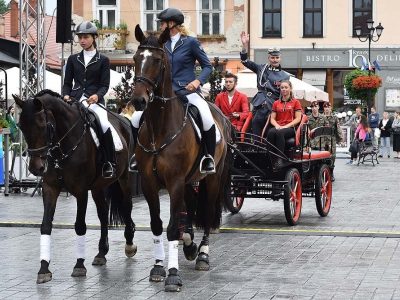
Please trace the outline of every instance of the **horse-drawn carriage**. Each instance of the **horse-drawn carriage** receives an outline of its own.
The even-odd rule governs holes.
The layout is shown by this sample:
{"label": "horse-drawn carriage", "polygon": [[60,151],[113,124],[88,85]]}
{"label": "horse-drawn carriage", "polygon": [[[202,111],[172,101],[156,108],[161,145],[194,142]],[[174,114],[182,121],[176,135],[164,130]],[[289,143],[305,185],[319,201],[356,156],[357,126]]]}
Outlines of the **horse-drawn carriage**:
{"label": "horse-drawn carriage", "polygon": [[291,225],[296,225],[300,217],[303,197],[315,197],[317,210],[320,216],[324,217],[328,215],[330,209],[332,197],[332,186],[331,175],[329,167],[331,163],[331,152],[323,150],[311,150],[310,143],[311,139],[323,136],[331,136],[332,130],[328,127],[322,127],[309,130],[307,118],[304,114],[296,131],[295,137],[286,140],[284,153],[277,153],[271,150],[272,145],[268,146],[268,141],[264,138],[271,125],[267,121],[261,138],[246,131],[252,117],[250,115],[241,132],[237,132],[234,143],[230,146],[233,156],[233,161],[231,169],[231,188],[225,192],[225,204],[232,213],[238,213],[242,207],[245,198],[263,198],[275,200],[283,199],[286,220]]}

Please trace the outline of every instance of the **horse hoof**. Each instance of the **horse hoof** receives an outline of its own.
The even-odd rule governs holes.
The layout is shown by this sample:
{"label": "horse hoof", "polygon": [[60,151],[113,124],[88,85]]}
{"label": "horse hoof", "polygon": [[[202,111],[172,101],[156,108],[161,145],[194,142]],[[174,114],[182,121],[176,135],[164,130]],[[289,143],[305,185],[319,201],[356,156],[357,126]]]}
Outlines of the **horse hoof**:
{"label": "horse hoof", "polygon": [[135,244],[131,245],[127,245],[126,243],[125,248],[125,253],[127,257],[133,257],[137,252],[137,246]]}
{"label": "horse hoof", "polygon": [[51,281],[52,279],[52,273],[50,272],[51,273],[39,274],[38,273],[37,280],[37,284],[45,283]]}
{"label": "horse hoof", "polygon": [[166,272],[163,266],[158,265],[154,265],[150,273],[149,281],[156,282],[160,282],[164,281],[166,276]]}
{"label": "horse hoof", "polygon": [[181,290],[181,286],[177,285],[165,285],[165,292],[180,292]]}
{"label": "horse hoof", "polygon": [[107,260],[106,259],[105,257],[95,257],[92,263],[92,265],[94,265],[101,266],[106,265]]}
{"label": "horse hoof", "polygon": [[87,271],[86,268],[74,268],[73,271],[74,272],[70,275],[73,277],[82,277],[86,276]]}
{"label": "horse hoof", "polygon": [[197,245],[193,242],[188,246],[184,245],[183,248],[184,253],[185,257],[188,261],[193,261],[197,256]]}
{"label": "horse hoof", "polygon": [[176,268],[172,268],[170,269],[169,270],[169,274],[166,280],[165,281],[165,291],[168,292],[181,292],[182,282],[179,275],[178,276],[178,271]]}
{"label": "horse hoof", "polygon": [[203,271],[207,271],[210,269],[209,260],[209,255],[205,253],[200,253],[197,258],[196,263],[195,270]]}
{"label": "horse hoof", "polygon": [[214,228],[216,229],[210,229],[210,234],[219,234],[220,233],[220,229],[218,228]]}

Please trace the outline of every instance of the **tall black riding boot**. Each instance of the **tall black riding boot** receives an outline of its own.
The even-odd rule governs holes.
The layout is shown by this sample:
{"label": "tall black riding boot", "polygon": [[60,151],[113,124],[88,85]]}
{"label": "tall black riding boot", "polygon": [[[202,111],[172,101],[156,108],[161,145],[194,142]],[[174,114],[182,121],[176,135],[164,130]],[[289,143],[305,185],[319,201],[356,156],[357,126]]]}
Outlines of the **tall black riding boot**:
{"label": "tall black riding boot", "polygon": [[214,174],[215,172],[215,164],[214,160],[215,150],[216,138],[215,125],[212,125],[210,129],[206,131],[203,132],[204,143],[206,147],[206,154],[201,161],[200,166],[200,171],[201,173]]}
{"label": "tall black riding boot", "polygon": [[111,130],[110,127],[103,135],[102,143],[102,147],[104,152],[106,161],[103,166],[102,170],[102,174],[104,178],[112,178],[116,176],[116,157],[114,143]]}
{"label": "tall black riding boot", "polygon": [[[135,153],[134,153],[129,162],[129,171],[132,172],[137,172],[137,165],[136,160]],[[138,131],[139,129],[132,126],[132,132],[135,144],[134,148],[136,148],[136,146],[138,135]]]}
{"label": "tall black riding boot", "polygon": [[334,168],[332,167],[330,167],[331,179],[332,182],[336,181],[335,180],[334,173],[333,175]]}

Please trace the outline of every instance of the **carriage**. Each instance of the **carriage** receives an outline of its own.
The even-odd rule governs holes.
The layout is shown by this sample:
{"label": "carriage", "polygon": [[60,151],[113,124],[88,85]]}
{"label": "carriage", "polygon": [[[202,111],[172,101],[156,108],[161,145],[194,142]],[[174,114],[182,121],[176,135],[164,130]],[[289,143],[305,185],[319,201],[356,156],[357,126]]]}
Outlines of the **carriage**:
{"label": "carriage", "polygon": [[268,148],[268,142],[265,137],[270,125],[268,120],[260,137],[246,131],[251,121],[251,114],[240,132],[236,132],[234,141],[230,146],[232,157],[232,166],[230,170],[230,189],[225,191],[224,202],[231,213],[238,213],[242,208],[245,198],[264,198],[276,201],[283,199],[285,216],[289,225],[297,225],[301,212],[303,197],[315,197],[316,208],[321,217],[327,216],[330,210],[332,198],[332,183],[330,170],[331,160],[331,152],[324,149],[318,150],[311,150],[310,143],[312,139],[323,136],[332,137],[332,129],[328,127],[321,127],[310,130],[308,124],[306,115],[302,115],[301,121],[295,130],[295,137],[285,141],[285,153],[277,154]]}

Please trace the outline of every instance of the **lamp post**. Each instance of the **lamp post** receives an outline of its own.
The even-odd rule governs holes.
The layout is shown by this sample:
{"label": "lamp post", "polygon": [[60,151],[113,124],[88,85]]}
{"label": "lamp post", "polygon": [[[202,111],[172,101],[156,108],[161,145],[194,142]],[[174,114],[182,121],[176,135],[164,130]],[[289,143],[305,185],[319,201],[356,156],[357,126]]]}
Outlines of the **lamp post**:
{"label": "lamp post", "polygon": [[[371,53],[371,42],[377,42],[379,39],[381,35],[384,28],[383,27],[380,22],[378,26],[374,27],[373,26],[374,21],[372,19],[368,19],[366,23],[367,23],[368,32],[366,33],[362,33],[362,29],[360,25],[358,23],[355,27],[355,31],[358,38],[361,42],[365,42],[368,41],[368,76],[371,76],[370,62],[371,58],[370,59]],[[367,104],[368,108],[368,116],[371,112],[372,101],[371,96],[371,92],[369,89],[368,94],[368,100]],[[374,39],[373,37],[375,29],[376,29],[377,39]],[[361,39],[361,35],[366,35],[365,39]]]}
{"label": "lamp post", "polygon": [[76,25],[72,19],[71,21],[71,55],[73,55],[73,45],[74,41],[75,27]]}

